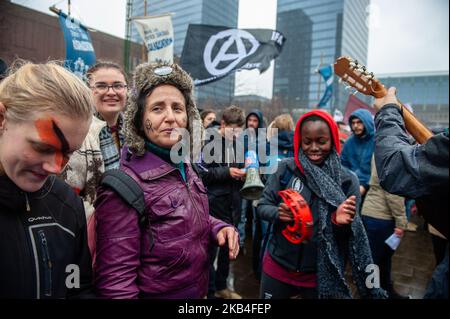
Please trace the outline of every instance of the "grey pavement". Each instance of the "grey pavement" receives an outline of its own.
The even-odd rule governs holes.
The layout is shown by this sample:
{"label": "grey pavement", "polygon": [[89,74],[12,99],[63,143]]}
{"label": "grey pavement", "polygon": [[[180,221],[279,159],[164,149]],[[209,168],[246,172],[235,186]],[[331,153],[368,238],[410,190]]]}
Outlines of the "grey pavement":
{"label": "grey pavement", "polygon": [[[402,295],[408,295],[413,299],[421,299],[425,292],[427,284],[430,279],[435,266],[435,262],[430,234],[426,230],[423,219],[418,216],[412,216],[411,221],[418,226],[416,231],[407,231],[392,259],[392,276],[395,290]],[[259,282],[255,277],[252,270],[251,252],[251,235],[248,231],[245,246],[246,254],[241,253],[236,260],[231,262],[231,270],[230,283],[239,294],[244,298],[258,298],[259,292]]]}

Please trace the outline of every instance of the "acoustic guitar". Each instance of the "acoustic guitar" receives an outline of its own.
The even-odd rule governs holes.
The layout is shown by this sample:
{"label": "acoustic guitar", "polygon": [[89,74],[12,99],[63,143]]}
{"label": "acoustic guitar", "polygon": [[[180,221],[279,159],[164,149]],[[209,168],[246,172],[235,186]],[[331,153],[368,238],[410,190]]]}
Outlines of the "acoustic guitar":
{"label": "acoustic guitar", "polygon": [[[355,60],[349,57],[344,56],[337,59],[334,65],[334,73],[341,78],[343,82],[354,88],[359,92],[365,95],[370,95],[376,98],[383,98],[387,93],[385,86],[380,81],[375,78],[373,73],[367,71],[365,66],[360,64]],[[433,134],[423,123],[414,116],[412,112],[399,101],[406,129],[415,139],[420,144],[425,143]]]}
{"label": "acoustic guitar", "polygon": [[[364,66],[348,57],[339,57],[334,65],[335,74],[341,78],[347,84],[363,94],[373,96],[376,98],[382,98],[387,94],[387,90],[381,82],[374,77],[373,73],[369,73]],[[428,198],[416,198],[416,204],[420,213],[432,225],[448,239],[448,212],[436,209],[436,203],[434,203]],[[434,134],[422,123],[399,101],[406,129],[415,139],[419,144],[423,144]]]}

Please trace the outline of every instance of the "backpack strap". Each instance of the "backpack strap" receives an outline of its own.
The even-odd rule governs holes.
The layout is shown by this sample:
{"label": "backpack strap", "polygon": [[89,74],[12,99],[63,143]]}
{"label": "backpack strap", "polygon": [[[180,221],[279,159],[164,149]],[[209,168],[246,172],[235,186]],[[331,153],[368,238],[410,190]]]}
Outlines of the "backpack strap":
{"label": "backpack strap", "polygon": [[123,171],[118,169],[113,169],[105,172],[102,176],[100,185],[108,187],[115,191],[126,203],[135,209],[138,214],[138,221],[141,231],[148,233],[149,237],[150,251],[154,245],[154,241],[152,233],[149,227],[150,223],[148,217],[145,213],[145,202],[143,190],[137,182],[133,178]]}

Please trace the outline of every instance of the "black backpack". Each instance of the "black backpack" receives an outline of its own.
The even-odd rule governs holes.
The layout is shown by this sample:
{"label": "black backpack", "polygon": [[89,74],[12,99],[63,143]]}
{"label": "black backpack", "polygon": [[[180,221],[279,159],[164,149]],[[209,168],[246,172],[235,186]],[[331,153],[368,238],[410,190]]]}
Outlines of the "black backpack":
{"label": "black backpack", "polygon": [[150,223],[148,217],[145,213],[145,202],[143,190],[137,182],[133,178],[123,171],[118,169],[113,169],[105,172],[102,176],[100,183],[101,186],[108,187],[113,190],[129,205],[135,209],[138,215],[138,220],[139,226],[142,232],[147,232],[149,237],[149,241],[150,251],[154,245],[154,241],[152,233],[150,229]]}

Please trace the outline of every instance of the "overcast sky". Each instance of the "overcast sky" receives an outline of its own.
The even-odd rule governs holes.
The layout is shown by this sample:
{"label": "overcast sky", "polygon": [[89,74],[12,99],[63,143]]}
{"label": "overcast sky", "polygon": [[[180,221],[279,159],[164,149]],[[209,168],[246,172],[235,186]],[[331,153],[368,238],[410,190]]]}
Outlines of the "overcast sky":
{"label": "overcast sky", "polygon": [[[368,20],[369,26],[368,68],[376,74],[426,71],[449,70],[449,0],[372,0],[370,8],[371,16]],[[80,19],[85,25],[124,38],[126,4],[126,0],[71,0],[71,14]],[[238,26],[242,28],[275,28],[276,22],[276,6],[277,0],[240,0],[239,17]],[[272,93],[272,86],[273,66],[261,76],[257,70],[239,72],[236,83],[236,94],[258,94],[270,97]],[[67,13],[67,0],[14,0],[13,2],[24,5],[51,14],[47,8],[53,4]]]}
{"label": "overcast sky", "polygon": [[449,70],[449,0],[372,0],[372,19],[370,25],[368,55],[368,66],[375,74],[399,72]]}

